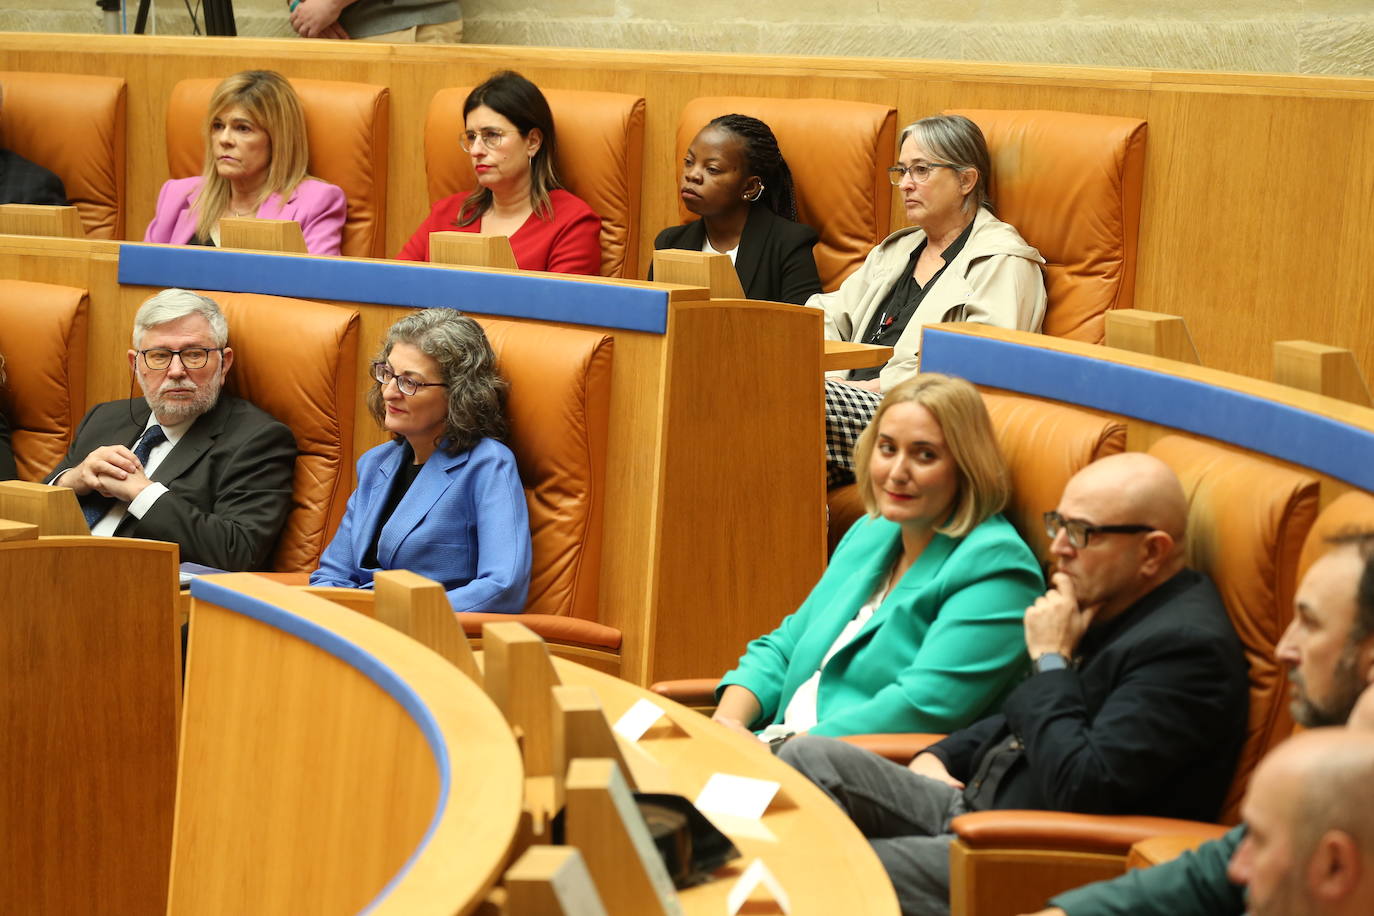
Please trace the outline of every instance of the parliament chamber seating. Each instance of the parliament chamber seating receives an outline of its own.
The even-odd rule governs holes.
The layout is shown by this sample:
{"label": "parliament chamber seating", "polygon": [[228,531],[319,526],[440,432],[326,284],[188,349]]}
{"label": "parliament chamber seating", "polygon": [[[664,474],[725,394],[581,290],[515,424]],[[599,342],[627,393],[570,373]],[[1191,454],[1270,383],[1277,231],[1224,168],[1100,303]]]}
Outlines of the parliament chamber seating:
{"label": "parliament chamber seating", "polygon": [[0,88],[4,96],[0,108],[0,148],[9,149],[55,173],[63,182],[68,201],[77,208],[87,238],[124,239],[126,228],[125,175],[126,139],[126,82],[123,78],[56,73],[0,71]]}
{"label": "parliament chamber seating", "polygon": [[[556,165],[567,190],[587,203],[601,218],[602,276],[635,279],[641,274],[638,265],[645,101],[636,95],[580,90],[542,89],[554,117],[558,149]],[[463,106],[472,87],[440,89],[429,103],[424,130],[425,163],[430,204],[453,194],[477,187],[470,157],[458,143],[464,128]],[[415,214],[414,223],[417,227],[426,214]]]}
{"label": "parliament chamber seating", "polygon": [[[310,151],[309,175],[341,187],[347,198],[347,216],[343,232],[341,255],[357,257],[384,257],[390,118],[390,93],[387,87],[361,83],[300,78],[290,80],[303,108]],[[201,175],[204,165],[208,103],[221,79],[183,79],[175,85],[167,105],[167,157],[170,179]],[[142,238],[142,227],[134,227],[131,237]]]}
{"label": "parliament chamber seating", "polygon": [[4,355],[6,381],[0,388],[0,409],[9,421],[19,480],[38,481],[59,463],[86,409],[86,371],[89,298],[86,289],[13,279],[0,279],[0,354]]}
{"label": "parliament chamber seating", "polygon": [[293,482],[293,506],[272,557],[272,569],[284,572],[307,572],[318,566],[318,559],[341,520],[353,487],[355,406],[357,386],[356,367],[359,342],[359,315],[352,309],[300,299],[244,293],[210,292],[228,321],[235,358],[225,390],[246,399],[287,425],[294,435],[298,451]]}
{"label": "parliament chamber seating", "polygon": [[[813,227],[820,235],[814,254],[823,289],[833,290],[861,264],[871,249],[889,234],[890,210],[893,191],[885,171],[896,159],[896,111],[889,106],[833,99],[792,99],[726,96],[693,98],[683,109],[678,120],[674,176],[679,176],[686,151],[697,132],[716,116],[734,113],[755,117],[770,126],[793,176],[799,221]],[[696,218],[679,201],[678,212],[683,222]]]}

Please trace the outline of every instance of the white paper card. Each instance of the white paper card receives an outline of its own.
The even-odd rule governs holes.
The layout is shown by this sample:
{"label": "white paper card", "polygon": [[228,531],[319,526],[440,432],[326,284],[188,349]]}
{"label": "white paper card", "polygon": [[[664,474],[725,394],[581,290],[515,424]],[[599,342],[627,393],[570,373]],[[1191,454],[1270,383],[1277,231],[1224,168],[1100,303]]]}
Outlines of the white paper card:
{"label": "white paper card", "polygon": [[780,788],[780,783],[720,773],[712,775],[696,799],[695,804],[700,810],[747,818],[761,818]]}
{"label": "white paper card", "polygon": [[789,897],[775,877],[761,859],[755,859],[742,874],[727,896],[728,916],[735,916],[759,884],[763,885],[785,914],[790,914],[791,910]]}
{"label": "white paper card", "polygon": [[630,742],[637,742],[650,727],[660,718],[664,715],[664,710],[648,699],[640,699],[625,713],[618,720],[613,727],[613,731]]}
{"label": "white paper card", "polygon": [[756,818],[734,816],[717,812],[702,812],[721,832],[735,840],[746,839],[774,843],[779,842],[777,837],[766,825],[764,821]]}

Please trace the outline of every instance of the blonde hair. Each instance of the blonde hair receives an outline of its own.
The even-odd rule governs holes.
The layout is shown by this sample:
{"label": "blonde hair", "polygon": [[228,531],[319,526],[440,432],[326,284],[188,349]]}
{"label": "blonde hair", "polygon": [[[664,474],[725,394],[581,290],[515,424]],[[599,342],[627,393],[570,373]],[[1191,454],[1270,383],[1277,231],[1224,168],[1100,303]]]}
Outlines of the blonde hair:
{"label": "blonde hair", "polygon": [[959,484],[955,507],[948,521],[934,530],[951,537],[963,537],[988,518],[1004,508],[1010,496],[1009,472],[999,447],[984,402],[975,387],[961,378],[934,373],[923,373],[890,389],[879,405],[871,421],[857,440],[854,455],[854,471],[864,506],[871,517],[879,513],[873,491],[870,463],[882,417],[889,408],[898,404],[916,403],[928,410],[940,425],[948,448],[957,468]]}
{"label": "blonde hair", "polygon": [[229,108],[242,107],[256,126],[267,134],[270,146],[270,156],[266,179],[259,193],[255,206],[274,193],[287,201],[299,184],[308,177],[308,144],[303,113],[297,96],[288,81],[276,71],[254,70],[236,73],[222,81],[212,95],[204,124],[206,142],[201,186],[193,205],[196,212],[196,237],[208,239],[215,224],[228,208],[232,189],[228,180],[219,175],[216,165],[217,158],[211,138],[213,122]]}

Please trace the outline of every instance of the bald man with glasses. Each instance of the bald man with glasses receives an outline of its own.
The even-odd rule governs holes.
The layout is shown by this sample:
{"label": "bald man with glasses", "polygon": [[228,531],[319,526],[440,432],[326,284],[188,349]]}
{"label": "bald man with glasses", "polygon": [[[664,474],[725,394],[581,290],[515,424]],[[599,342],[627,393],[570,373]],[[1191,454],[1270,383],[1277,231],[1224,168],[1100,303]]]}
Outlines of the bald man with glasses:
{"label": "bald man with glasses", "polygon": [[264,569],[291,507],[296,445],[290,429],[245,400],[220,394],[234,358],[224,317],[214,301],[186,290],[168,289],[146,300],[136,315],[128,364],[145,397],[99,404],[82,419],[69,453],[45,480],[75,490],[93,534],[171,541],[179,544],[181,560],[230,571]]}
{"label": "bald man with glasses", "polygon": [[779,753],[846,809],[873,846],[893,882],[904,914],[948,913],[950,821],[959,814],[986,809],[1033,809],[1105,814],[1136,814],[1212,820],[1219,814],[1245,734],[1248,703],[1247,667],[1243,650],[1212,582],[1183,563],[1187,502],[1177,478],[1163,462],[1138,452],[1098,460],[1071,478],[1056,508],[1044,516],[1055,565],[1051,588],[1025,612],[1024,631],[1034,673],[1009,695],[1002,712],[946,737],[903,767],[833,739],[806,737],[791,740]]}

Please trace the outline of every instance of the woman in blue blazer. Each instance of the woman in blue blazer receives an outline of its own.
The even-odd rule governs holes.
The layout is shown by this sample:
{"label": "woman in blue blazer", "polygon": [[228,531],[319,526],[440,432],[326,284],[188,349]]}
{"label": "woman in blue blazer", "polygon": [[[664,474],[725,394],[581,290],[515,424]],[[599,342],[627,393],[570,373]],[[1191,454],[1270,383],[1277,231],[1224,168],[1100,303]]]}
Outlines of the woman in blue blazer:
{"label": "woman in blue blazer", "polygon": [[432,308],[409,315],[392,326],[371,371],[376,384],[368,394],[368,406],[379,423],[392,434],[392,441],[367,451],[357,464],[358,486],[349,500],[342,523],[310,579],[312,585],[370,588],[379,569],[406,569],[444,584],[454,611],[519,612],[524,608],[531,571],[531,544],[524,492],[513,453],[499,440],[508,433],[504,408],[506,383],[497,373],[495,356],[479,324],[452,309]]}
{"label": "woman in blue blazer", "polygon": [[822,290],[812,249],[819,237],[814,229],[796,221],[797,211],[791,173],[769,126],[755,118],[731,113],[711,120],[693,139],[684,158],[679,194],[686,209],[702,218],[686,224],[665,229],[655,238],[654,249],[679,249],[727,253],[731,258],[746,298],[800,304]]}
{"label": "woman in blue blazer", "polygon": [[980,395],[966,380],[925,372],[891,389],[856,446],[855,465],[868,514],[848,531],[822,577],[802,606],[774,631],[751,642],[736,669],[721,679],[715,720],[738,730],[762,729],[766,739],[804,732],[833,736],[860,733],[953,731],[993,712],[1026,671],[1023,612],[1045,589],[1040,569],[1030,549],[1000,513],[1009,495],[1008,473]]}

